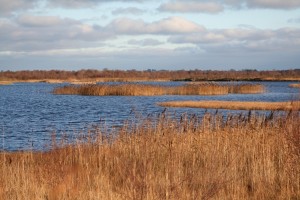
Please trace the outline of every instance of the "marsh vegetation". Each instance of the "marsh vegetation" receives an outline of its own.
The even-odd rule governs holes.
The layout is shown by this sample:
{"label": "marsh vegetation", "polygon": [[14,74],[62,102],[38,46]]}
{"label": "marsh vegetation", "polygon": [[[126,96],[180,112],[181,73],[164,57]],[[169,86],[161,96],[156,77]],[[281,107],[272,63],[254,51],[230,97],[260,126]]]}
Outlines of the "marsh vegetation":
{"label": "marsh vegetation", "polygon": [[166,86],[158,85],[136,84],[128,84],[106,85],[101,84],[97,85],[96,84],[90,85],[69,85],[62,87],[55,88],[53,92],[54,94],[77,95],[103,96],[147,96],[170,95],[223,95],[232,93],[237,94],[246,94],[263,93],[265,90],[264,86],[260,84],[228,84],[206,83],[201,83],[199,84],[187,84],[180,86]]}
{"label": "marsh vegetation", "polygon": [[[261,95],[247,95],[246,98],[262,101],[276,101],[278,97],[283,101],[288,101],[299,90],[287,87],[289,83],[253,84],[227,83],[196,83],[183,85],[177,82],[170,84],[155,83],[151,85],[116,83],[96,85],[70,85],[54,89],[56,85],[42,83],[18,84],[2,88],[2,105],[4,124],[2,131],[2,147],[11,145],[10,151],[0,151],[0,199],[41,199],[45,200],[68,199],[219,199],[300,199],[300,126],[299,101],[271,103],[267,102],[237,102],[232,100],[245,100],[244,95],[225,95],[230,94],[259,93],[265,91],[265,85],[269,93]],[[199,115],[189,113],[195,109],[176,109],[172,114],[167,110],[154,104],[158,101],[183,100],[181,99],[208,100],[218,99],[230,101],[207,102],[210,108],[234,109],[256,109],[273,110],[269,112],[242,112],[199,109]],[[52,140],[45,149],[39,147],[42,141],[49,141],[44,132],[37,132],[41,129],[38,125],[48,127],[57,122],[61,123],[72,121],[72,126],[77,122],[92,123],[92,125],[78,131],[72,127],[64,134],[63,129],[54,131],[51,135]],[[225,96],[200,96],[134,97],[100,97],[52,95],[53,89],[64,94],[93,95],[212,95],[221,94]],[[24,151],[19,151],[13,140],[18,134],[23,137],[15,143],[27,147],[28,141],[30,146]],[[109,116],[108,121],[101,121],[102,116]],[[9,127],[15,127],[19,123],[18,129],[9,129]],[[122,126],[118,117],[122,117]],[[31,123],[26,115],[31,116]],[[146,113],[138,114],[138,110]],[[248,103],[250,107],[243,107]],[[18,115],[21,111],[25,115]],[[184,105],[179,101],[179,106]]]}
{"label": "marsh vegetation", "polygon": [[0,81],[0,85],[9,85],[13,83],[14,82],[6,81]]}
{"label": "marsh vegetation", "polygon": [[250,112],[246,114],[225,115],[206,113],[202,116],[192,115],[183,115],[179,118],[175,118],[164,112],[159,115],[141,120],[139,124],[126,124],[108,136],[100,126],[86,133],[75,145],[64,146],[64,141],[56,141],[54,136],[51,150],[47,152],[23,152],[9,153],[1,152],[0,157],[0,196],[5,199],[141,199],[300,199],[300,119],[299,112],[289,112],[282,114],[257,115]]}
{"label": "marsh vegetation", "polygon": [[164,102],[158,103],[158,105],[166,107],[182,107],[197,108],[214,109],[218,109],[239,110],[300,110],[300,101],[284,102],[261,102],[229,101],[171,101],[169,102]]}
{"label": "marsh vegetation", "polygon": [[300,88],[300,83],[293,83],[295,84],[290,84],[289,87],[294,88]]}
{"label": "marsh vegetation", "polygon": [[269,71],[247,70],[238,70],[240,71],[232,70],[228,71],[212,70],[151,70],[151,69],[142,71],[134,70],[111,70],[105,69],[103,70],[84,70],[74,71],[52,70],[47,71],[43,70],[34,70],[30,71],[26,70],[22,71],[0,71],[0,81],[25,82],[33,81],[38,82],[95,82],[130,81],[173,81],[177,80],[186,81],[263,81],[300,81],[300,69],[288,70],[275,70]]}

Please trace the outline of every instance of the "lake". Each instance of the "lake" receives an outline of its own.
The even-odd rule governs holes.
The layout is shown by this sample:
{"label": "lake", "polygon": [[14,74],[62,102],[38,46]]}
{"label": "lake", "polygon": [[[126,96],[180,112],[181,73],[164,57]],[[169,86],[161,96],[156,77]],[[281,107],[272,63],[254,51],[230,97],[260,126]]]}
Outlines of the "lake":
{"label": "lake", "polygon": [[[46,150],[51,141],[51,137],[54,132],[57,136],[66,135],[69,137],[74,138],[82,133],[85,133],[93,127],[100,125],[109,128],[122,125],[124,121],[128,120],[144,118],[148,115],[155,115],[162,112],[165,109],[156,105],[157,102],[177,100],[224,100],[247,101],[269,101],[273,102],[282,101],[289,101],[295,99],[299,99],[299,89],[287,87],[294,82],[259,82],[257,83],[265,85],[267,91],[263,94],[235,94],[215,96],[84,96],[54,95],[51,93],[54,88],[64,84],[32,83],[18,83],[11,85],[0,85],[0,111],[1,115],[0,128],[0,134],[1,140],[0,150],[10,151],[25,150]],[[176,112],[177,114],[190,113],[202,114],[205,110],[192,108],[168,108],[168,112]],[[186,84],[183,82],[143,82],[149,84],[174,85]],[[115,83],[106,83],[110,85]],[[220,112],[229,112],[224,110]]]}

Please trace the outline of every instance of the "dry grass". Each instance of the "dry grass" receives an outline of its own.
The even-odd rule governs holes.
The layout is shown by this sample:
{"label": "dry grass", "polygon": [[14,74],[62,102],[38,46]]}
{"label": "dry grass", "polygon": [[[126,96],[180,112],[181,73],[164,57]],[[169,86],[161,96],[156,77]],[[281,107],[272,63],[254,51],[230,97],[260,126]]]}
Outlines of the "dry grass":
{"label": "dry grass", "polygon": [[294,84],[290,84],[289,87],[296,88],[300,88],[300,83],[296,83]]}
{"label": "dry grass", "polygon": [[10,85],[14,83],[10,81],[0,81],[0,85]]}
{"label": "dry grass", "polygon": [[104,135],[100,128],[95,130],[97,136],[93,142],[55,149],[45,153],[34,152],[0,153],[0,195],[2,199],[73,199],[200,199],[204,200],[211,199],[300,199],[300,193],[300,119],[299,112],[291,113],[284,115],[277,115],[273,113],[269,116],[239,115],[222,116],[217,114],[213,115],[206,113],[203,117],[183,115],[178,120],[168,117],[164,112],[157,118],[147,119],[136,125],[126,125],[115,133],[119,136],[112,142],[112,138]]}
{"label": "dry grass", "polygon": [[158,103],[158,105],[168,107],[186,107],[197,108],[216,109],[220,109],[241,110],[300,110],[300,101],[286,102],[252,102],[230,101],[173,101],[171,102],[166,102]]}
{"label": "dry grass", "polygon": [[214,83],[209,83],[207,84],[188,84],[181,86],[161,86],[157,85],[135,84],[129,84],[107,85],[82,85],[78,86],[72,85],[56,88],[53,92],[55,94],[80,95],[105,96],[113,95],[114,96],[143,96],[166,95],[222,95],[232,93],[260,93],[264,92],[264,85],[244,84],[222,85]]}
{"label": "dry grass", "polygon": [[234,85],[228,85],[229,89],[229,93],[242,94],[256,94],[265,92],[265,89],[263,85],[259,84],[238,84]]}

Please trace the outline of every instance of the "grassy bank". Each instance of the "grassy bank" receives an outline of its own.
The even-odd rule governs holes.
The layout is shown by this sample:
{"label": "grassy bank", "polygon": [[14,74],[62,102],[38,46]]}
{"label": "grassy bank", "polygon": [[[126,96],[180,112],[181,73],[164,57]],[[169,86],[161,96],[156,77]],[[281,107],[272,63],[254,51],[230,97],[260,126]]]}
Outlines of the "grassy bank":
{"label": "grassy bank", "polygon": [[101,130],[96,128],[97,137],[93,138],[93,142],[60,148],[56,148],[46,153],[33,152],[5,153],[0,153],[0,196],[4,199],[115,199],[256,199],[300,199],[300,121],[299,112],[282,115],[263,116],[253,115],[235,115],[223,116],[206,113],[204,117],[183,115],[178,121],[162,113],[156,118],[143,120],[139,125],[126,125],[114,133],[119,136],[112,143],[112,138],[104,134]]}
{"label": "grassy bank", "polygon": [[215,109],[219,109],[240,110],[300,110],[300,101],[288,102],[252,102],[230,101],[173,101],[171,102],[166,102],[158,103],[158,105],[166,107],[185,107],[198,108]]}
{"label": "grassy bank", "polygon": [[264,86],[259,84],[232,84],[222,85],[214,83],[207,83],[203,84],[188,84],[181,86],[161,86],[157,85],[135,84],[129,84],[107,85],[79,85],[81,86],[70,85],[62,87],[55,88],[53,92],[55,94],[80,95],[105,96],[110,96],[108,95],[117,96],[143,96],[166,95],[222,95],[232,93],[249,93],[251,94],[256,93],[260,93],[264,92]]}

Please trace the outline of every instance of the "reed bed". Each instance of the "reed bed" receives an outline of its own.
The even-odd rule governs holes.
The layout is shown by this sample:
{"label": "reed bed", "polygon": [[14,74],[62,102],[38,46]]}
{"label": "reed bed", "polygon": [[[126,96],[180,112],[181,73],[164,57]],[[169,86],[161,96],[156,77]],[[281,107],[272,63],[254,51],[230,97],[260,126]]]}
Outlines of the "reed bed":
{"label": "reed bed", "polygon": [[158,103],[158,105],[166,107],[185,107],[196,108],[215,109],[219,109],[240,110],[300,110],[300,101],[284,102],[252,102],[230,101],[172,101],[170,102],[164,102]]}
{"label": "reed bed", "polygon": [[260,84],[237,84],[235,85],[230,85],[226,86],[229,87],[229,93],[242,94],[252,94],[263,93],[265,90],[264,86]]}
{"label": "reed bed", "polygon": [[0,85],[10,85],[14,83],[10,81],[0,81]]}
{"label": "reed bed", "polygon": [[290,84],[289,87],[294,88],[300,88],[300,83],[296,83],[294,84]]}
{"label": "reed bed", "polygon": [[256,93],[260,93],[264,92],[264,86],[260,84],[257,85],[253,84],[242,84],[224,85],[213,83],[207,84],[188,84],[180,86],[164,86],[158,85],[136,84],[128,84],[106,85],[93,85],[89,84],[77,86],[71,85],[55,88],[53,92],[54,94],[77,95],[107,96],[144,96],[167,95],[223,95],[231,93],[240,93],[244,94],[248,93],[251,94]]}
{"label": "reed bed", "polygon": [[138,124],[126,124],[115,132],[114,138],[105,134],[100,127],[94,130],[97,136],[88,138],[87,142],[60,148],[54,144],[53,149],[48,152],[23,152],[9,153],[1,152],[0,157],[0,196],[4,199],[115,199],[240,199],[300,199],[300,119],[299,112],[291,112],[284,114],[256,115],[251,113],[244,115],[224,115],[207,113],[203,116],[191,115],[183,115],[179,118],[175,118],[163,112],[159,116],[143,120]]}

